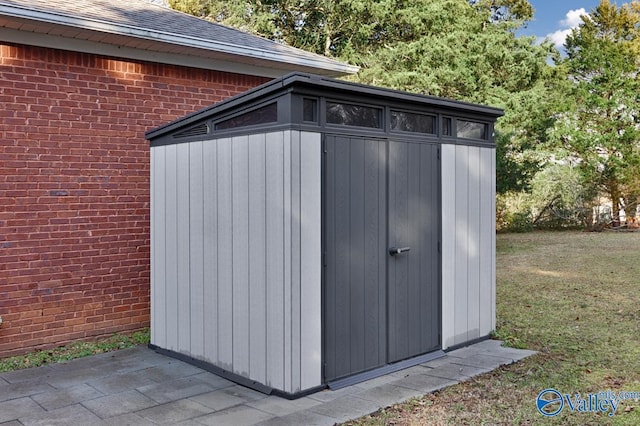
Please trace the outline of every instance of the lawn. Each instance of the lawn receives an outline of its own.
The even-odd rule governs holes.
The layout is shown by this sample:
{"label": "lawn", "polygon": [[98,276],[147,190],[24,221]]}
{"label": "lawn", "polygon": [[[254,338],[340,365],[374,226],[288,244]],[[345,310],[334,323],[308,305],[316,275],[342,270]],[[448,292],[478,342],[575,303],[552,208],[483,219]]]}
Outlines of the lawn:
{"label": "lawn", "polygon": [[36,367],[53,363],[69,361],[69,360],[127,348],[138,345],[149,344],[150,329],[145,329],[134,333],[126,334],[115,334],[109,337],[102,338],[95,341],[83,341],[73,342],[63,346],[49,349],[30,352],[24,355],[5,358],[0,359],[0,372],[13,371],[26,368]]}
{"label": "lawn", "polygon": [[546,418],[536,411],[535,401],[539,392],[547,388],[554,388],[564,394],[585,394],[603,391],[621,391],[640,392],[640,233],[614,232],[593,233],[581,232],[538,232],[522,234],[506,234],[497,236],[497,336],[510,346],[537,350],[538,354],[525,360],[476,377],[464,383],[391,407],[349,423],[353,425],[498,424],[613,424],[640,425],[640,400],[625,400],[612,418],[602,414],[571,412],[567,407],[556,417]]}

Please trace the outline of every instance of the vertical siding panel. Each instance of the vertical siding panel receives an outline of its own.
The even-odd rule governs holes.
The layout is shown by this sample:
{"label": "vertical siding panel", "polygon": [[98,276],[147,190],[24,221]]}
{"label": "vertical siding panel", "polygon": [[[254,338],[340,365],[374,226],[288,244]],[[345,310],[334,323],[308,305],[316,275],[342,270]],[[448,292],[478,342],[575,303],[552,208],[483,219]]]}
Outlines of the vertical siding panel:
{"label": "vertical siding panel", "polygon": [[218,293],[217,288],[218,252],[217,248],[218,232],[217,226],[218,218],[217,189],[217,140],[203,142],[203,208],[204,212],[203,223],[203,251],[204,271],[203,282],[204,286],[203,295],[205,309],[204,314],[204,358],[210,362],[218,362]]}
{"label": "vertical siding panel", "polygon": [[151,196],[151,223],[152,229],[151,238],[152,242],[151,265],[151,343],[162,348],[166,347],[166,339],[165,284],[166,250],[165,221],[166,199],[165,195],[166,187],[165,183],[166,175],[165,152],[167,148],[163,146],[151,148],[151,183],[152,187]]}
{"label": "vertical siding panel", "polygon": [[284,160],[283,164],[284,176],[283,182],[284,188],[284,232],[283,236],[284,246],[284,257],[283,261],[284,275],[284,304],[283,309],[284,317],[283,321],[284,327],[284,390],[288,392],[292,392],[292,372],[291,368],[292,360],[292,320],[291,316],[292,272],[292,221],[293,210],[292,201],[292,180],[291,171],[292,157],[291,148],[292,142],[291,131],[284,131]]}
{"label": "vertical siding panel", "polygon": [[249,174],[248,136],[232,137],[232,197],[233,231],[232,251],[233,256],[233,358],[234,372],[247,377],[249,376],[249,262],[248,254],[249,248]]}
{"label": "vertical siding panel", "polygon": [[218,246],[217,254],[218,311],[217,325],[218,337],[218,352],[219,366],[233,371],[233,255],[232,251],[233,241],[232,178],[232,140],[229,138],[219,139],[217,145],[217,169],[218,219],[217,224]]}
{"label": "vertical siding panel", "polygon": [[388,141],[379,141],[377,154],[379,160],[378,179],[379,197],[377,209],[379,215],[378,232],[380,240],[377,242],[379,250],[379,265],[377,269],[378,279],[378,325],[379,329],[378,334],[378,361],[377,365],[382,365],[387,360],[387,325],[388,319],[387,300],[387,260],[389,255],[387,249],[389,247],[387,235],[388,226],[387,207],[387,200],[388,196],[387,185],[388,151]]}
{"label": "vertical siding panel", "polygon": [[492,243],[493,239],[492,232],[495,215],[492,210],[495,197],[495,193],[492,187],[492,161],[493,149],[487,148],[481,148],[480,157],[480,176],[481,180],[480,187],[480,239],[481,243],[480,250],[481,259],[479,279],[480,279],[480,299],[479,303],[480,311],[480,335],[484,336],[492,331],[492,294],[493,290],[492,273],[493,252]]}
{"label": "vertical siding panel", "polygon": [[481,189],[480,160],[480,148],[476,147],[469,147],[468,194],[469,194],[468,215],[468,305],[467,339],[471,340],[480,337],[479,326],[480,328],[480,311],[479,307],[480,299],[480,229],[481,225],[480,220],[480,193]]}
{"label": "vertical siding panel", "polygon": [[[405,188],[407,193],[407,230],[406,239],[401,245],[411,246],[411,250],[406,257],[407,269],[407,295],[406,310],[408,319],[406,334],[408,342],[406,346],[408,356],[420,353],[420,348],[423,342],[428,339],[428,335],[420,333],[421,327],[424,323],[421,318],[421,295],[431,283],[425,281],[420,273],[420,265],[424,263],[419,256],[426,253],[431,254],[432,252],[425,244],[428,238],[424,235],[428,230],[420,227],[425,223],[424,211],[420,210],[424,200],[420,188],[420,171],[429,167],[429,163],[421,164],[421,144],[406,143],[407,153],[407,179]],[[422,310],[425,311],[430,304],[426,304]],[[416,225],[418,229],[412,228]],[[428,148],[428,145],[423,148]]]}
{"label": "vertical siding panel", "polygon": [[[389,141],[388,146],[388,228],[387,232],[388,236],[388,247],[398,246],[398,233],[402,230],[401,223],[401,217],[398,217],[397,210],[401,200],[399,199],[401,194],[397,189],[399,177],[390,171],[402,170],[403,168],[398,150],[399,143]],[[398,310],[397,301],[401,299],[400,295],[402,290],[396,283],[402,284],[399,274],[399,264],[394,257],[388,260],[387,309],[387,332],[388,358],[394,359],[398,357],[397,344],[397,331],[393,327],[397,322]]]}
{"label": "vertical siding panel", "polygon": [[[331,265],[337,279],[349,276],[349,266],[351,261],[349,247],[351,247],[349,221],[345,218],[350,218],[350,201],[351,197],[349,177],[350,163],[350,139],[342,136],[336,136],[333,141],[333,182],[329,187],[333,190],[333,206],[331,214],[334,222],[334,231],[333,242],[328,243],[336,247],[336,256],[327,260]],[[344,325],[349,324],[351,303],[350,296],[350,289],[348,285],[340,285],[337,281],[334,287],[332,310],[334,315],[331,319],[335,328],[332,332],[334,348],[333,371],[332,377],[336,378],[351,372],[351,341],[349,332]]]}
{"label": "vertical siding panel", "polygon": [[284,141],[282,132],[268,133],[266,143],[266,277],[267,284],[266,295],[267,310],[266,327],[267,331],[266,352],[266,363],[267,373],[266,384],[277,389],[284,389],[284,288],[285,284],[284,273],[284,214],[285,210],[284,199]]}
{"label": "vertical siding panel", "polygon": [[349,331],[351,348],[350,355],[351,371],[360,371],[365,369],[365,308],[364,304],[365,282],[364,268],[365,238],[364,202],[365,196],[365,180],[364,176],[365,162],[365,139],[353,137],[349,143],[351,161],[348,169],[351,194],[349,198],[350,206],[347,218],[350,237],[348,276],[349,297],[350,303],[348,324],[352,325]]}
{"label": "vertical siding panel", "polygon": [[495,330],[496,326],[496,246],[496,223],[495,219],[496,205],[496,149],[491,147],[490,152],[491,165],[489,173],[491,177],[491,183],[490,188],[492,196],[490,197],[491,201],[491,207],[490,211],[491,223],[490,227],[491,231],[491,260],[490,264],[491,278],[491,330]]}
{"label": "vertical siding panel", "polygon": [[301,180],[301,274],[300,311],[301,316],[300,333],[301,380],[300,385],[301,390],[319,386],[322,380],[321,373],[321,352],[322,344],[321,313],[321,135],[317,133],[301,132],[301,162],[300,166]]}
{"label": "vertical siding panel", "polygon": [[460,145],[455,147],[456,152],[455,205],[455,224],[454,224],[456,243],[455,256],[455,284],[454,288],[455,294],[455,336],[454,343],[457,344],[467,341],[468,309],[468,255],[469,251],[468,244],[468,220],[469,198],[468,189],[469,147]]}
{"label": "vertical siding panel", "polygon": [[442,222],[441,226],[442,232],[442,309],[442,337],[443,349],[454,345],[455,329],[455,258],[456,248],[455,215],[456,210],[455,199],[456,176],[455,145],[441,145],[441,197],[442,201],[441,210]]}
{"label": "vertical siding panel", "polygon": [[190,216],[189,209],[190,190],[189,177],[189,148],[190,144],[177,144],[177,258],[177,288],[178,316],[178,351],[183,352],[190,353],[190,330],[191,326],[190,321],[190,308],[189,255],[189,238],[190,234],[189,230],[190,226],[189,221]]}
{"label": "vertical siding panel", "polygon": [[419,351],[423,353],[433,349],[441,332],[440,323],[440,258],[437,248],[437,244],[439,237],[440,204],[439,189],[440,181],[437,154],[438,146],[429,144],[420,144],[420,193],[421,197],[420,210],[421,224],[424,228],[424,253],[419,267],[421,282],[428,284],[420,286],[420,306],[431,307],[430,309],[420,309],[419,313],[421,327],[422,345]]}
{"label": "vertical siding panel", "polygon": [[266,250],[266,205],[265,134],[249,135],[248,147],[249,165],[248,187],[249,195],[249,258],[249,342],[249,371],[251,379],[266,383],[266,319]]}
{"label": "vertical siding panel", "polygon": [[204,198],[203,185],[203,142],[193,142],[189,144],[189,180],[190,184],[189,221],[189,240],[190,244],[189,248],[190,298],[190,315],[191,347],[190,352],[200,359],[204,354],[204,332],[205,328],[204,319],[205,302],[204,293],[204,252],[203,254],[204,244],[203,202]]}
{"label": "vertical siding panel", "polygon": [[384,295],[386,294],[386,280],[385,267],[387,252],[383,249],[386,245],[386,201],[386,177],[384,160],[385,156],[385,142],[373,139],[365,142],[365,155],[364,222],[365,234],[364,251],[365,319],[364,347],[365,367],[370,368],[384,364],[386,353],[385,337],[386,329],[386,307]]}
{"label": "vertical siding panel", "polygon": [[300,366],[300,313],[301,261],[300,255],[301,217],[300,168],[301,166],[300,133],[295,131],[291,131],[291,208],[292,212],[291,223],[291,301],[290,309],[291,315],[291,370],[292,392],[300,390],[300,379],[301,375]]}
{"label": "vertical siding panel", "polygon": [[329,284],[335,282],[336,270],[336,261],[335,252],[328,248],[334,247],[337,236],[336,231],[336,222],[333,218],[336,208],[336,191],[329,190],[336,185],[335,167],[336,161],[336,136],[325,135],[326,165],[324,185],[325,201],[324,212],[326,225],[324,232],[326,257],[324,297],[325,301],[323,326],[324,330],[324,362],[326,366],[324,372],[325,378],[332,378],[336,376],[335,370],[336,362],[335,355],[337,351],[336,336],[337,313],[335,308],[336,304],[336,296],[335,287]]}
{"label": "vertical siding panel", "polygon": [[165,291],[164,299],[166,318],[165,322],[166,330],[166,349],[173,350],[178,350],[178,280],[177,257],[177,223],[178,219],[177,210],[177,149],[176,145],[170,145],[166,147],[166,174],[165,178],[166,188],[166,211],[166,217],[165,228],[166,242]]}

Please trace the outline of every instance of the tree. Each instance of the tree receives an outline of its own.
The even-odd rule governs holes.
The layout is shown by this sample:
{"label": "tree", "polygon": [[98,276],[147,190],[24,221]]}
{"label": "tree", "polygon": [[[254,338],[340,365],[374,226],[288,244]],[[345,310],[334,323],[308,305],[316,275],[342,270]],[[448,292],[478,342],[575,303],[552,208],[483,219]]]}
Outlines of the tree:
{"label": "tree", "polygon": [[567,57],[558,64],[568,72],[570,86],[568,96],[573,102],[565,102],[555,116],[555,125],[550,128],[549,134],[556,147],[564,151],[568,160],[576,162],[582,172],[584,185],[593,187],[593,192],[604,192],[612,202],[612,219],[614,226],[620,225],[620,208],[625,205],[627,216],[634,218],[640,186],[640,103],[640,76],[638,72],[638,57],[640,16],[637,2],[616,7],[607,0],[603,0],[568,37],[565,45]]}
{"label": "tree", "polygon": [[516,30],[533,17],[533,10],[528,0],[260,0],[237,2],[228,2],[221,0],[169,0],[172,7],[267,37],[274,40],[361,66],[361,72],[350,79],[360,82],[402,90],[503,107],[507,113],[498,124],[498,190],[504,192],[525,189],[537,168],[536,158],[526,153],[546,139],[545,127],[550,96],[551,80],[558,78],[547,62],[548,56],[558,54],[550,43],[537,44],[534,37],[517,37]]}

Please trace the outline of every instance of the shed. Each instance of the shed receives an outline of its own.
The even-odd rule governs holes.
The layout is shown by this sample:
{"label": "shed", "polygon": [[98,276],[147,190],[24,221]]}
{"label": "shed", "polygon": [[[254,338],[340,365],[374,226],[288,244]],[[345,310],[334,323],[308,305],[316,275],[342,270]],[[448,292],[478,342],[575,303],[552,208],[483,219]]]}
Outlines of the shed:
{"label": "shed", "polygon": [[503,111],[493,108],[296,73],[273,81],[148,132],[151,150],[151,347],[190,362],[255,389],[294,398],[328,387],[335,388],[403,368],[443,355],[445,351],[488,337],[495,326],[495,146],[492,127]]}

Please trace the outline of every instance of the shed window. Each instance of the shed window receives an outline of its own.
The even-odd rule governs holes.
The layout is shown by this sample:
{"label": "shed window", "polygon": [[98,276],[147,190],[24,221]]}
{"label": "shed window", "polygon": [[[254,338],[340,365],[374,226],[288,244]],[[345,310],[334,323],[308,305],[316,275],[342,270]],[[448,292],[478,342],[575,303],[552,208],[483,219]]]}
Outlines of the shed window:
{"label": "shed window", "polygon": [[264,106],[234,117],[220,122],[215,125],[215,130],[222,130],[254,125],[264,124],[277,122],[278,118],[277,113],[277,103],[271,103],[271,104]]}
{"label": "shed window", "polygon": [[317,122],[317,99],[303,98],[303,121],[310,122]]}
{"label": "shed window", "polygon": [[461,138],[472,139],[487,139],[487,124],[483,123],[465,120],[461,120],[457,119],[456,122],[457,137]]}
{"label": "shed window", "polygon": [[395,111],[391,111],[391,129],[401,131],[418,133],[433,134],[435,129],[435,116],[414,113]]}
{"label": "shed window", "polygon": [[374,128],[381,128],[381,109],[377,108],[358,105],[332,102],[327,102],[326,107],[326,122],[330,124],[334,124]]}

